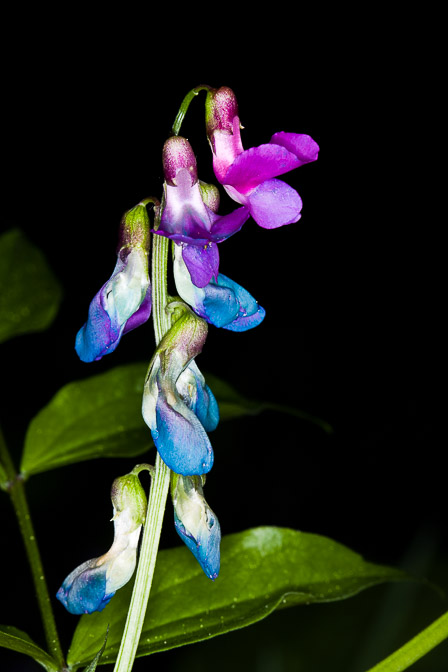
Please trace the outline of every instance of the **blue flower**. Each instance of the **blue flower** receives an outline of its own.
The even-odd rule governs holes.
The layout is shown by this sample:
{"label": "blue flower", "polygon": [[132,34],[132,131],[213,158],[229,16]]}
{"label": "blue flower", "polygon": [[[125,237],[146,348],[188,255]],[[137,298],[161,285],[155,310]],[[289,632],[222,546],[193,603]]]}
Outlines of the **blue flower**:
{"label": "blue flower", "polygon": [[218,405],[211,391],[193,360],[201,351],[206,338],[208,328],[206,322],[198,317],[184,304],[177,300],[168,305],[172,312],[176,310],[182,313],[159,344],[150,364],[144,387],[142,410],[143,418],[150,429],[156,447],[166,465],[178,474],[188,475],[208,473],[213,464],[213,451],[206,432],[215,429],[219,419]]}
{"label": "blue flower", "polygon": [[100,557],[89,560],[81,564],[66,577],[56,596],[70,613],[78,615],[91,613],[95,611],[102,611],[114,595],[116,591],[128,582],[132,576],[136,565],[137,548],[142,525],[145,519],[146,509],[146,497],[138,477],[132,473],[114,480],[111,494],[114,513],[114,541],[109,551]]}
{"label": "blue flower", "polygon": [[220,568],[220,547],[221,533],[219,521],[205,500],[202,487],[205,480],[204,476],[195,476],[189,477],[172,474],[171,489],[174,511],[175,528],[181,538],[196,558],[207,577],[213,580],[217,578]]}
{"label": "blue flower", "polygon": [[94,297],[89,308],[88,320],[77,334],[75,348],[80,359],[85,362],[100,360],[103,356],[114,351],[123,335],[147,321],[151,312],[151,290],[148,272],[149,220],[145,205],[142,201],[123,216],[120,234],[120,247],[114,272],[108,281]]}
{"label": "blue flower", "polygon": [[192,281],[191,276],[183,257],[181,245],[175,244],[174,249],[174,261],[173,268],[176,287],[179,294],[194,310],[197,314],[209,323],[232,331],[241,332],[258,326],[265,317],[265,311],[251,295],[248,291],[223,274],[218,274],[217,278],[210,281],[205,287],[199,288]]}

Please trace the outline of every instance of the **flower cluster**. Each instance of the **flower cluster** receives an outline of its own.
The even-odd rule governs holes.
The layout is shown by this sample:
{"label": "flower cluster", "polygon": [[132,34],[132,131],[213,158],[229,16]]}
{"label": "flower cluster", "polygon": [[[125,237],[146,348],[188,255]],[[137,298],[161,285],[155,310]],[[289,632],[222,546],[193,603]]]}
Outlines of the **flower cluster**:
{"label": "flower cluster", "polygon": [[[240,230],[251,216],[260,227],[271,229],[297,222],[301,218],[302,201],[295,189],[277,178],[295,168],[316,160],[319,148],[310,136],[282,131],[274,134],[268,143],[247,149],[243,149],[237,101],[231,88],[198,87],[206,90],[206,132],[212,153],[213,167],[217,181],[238,205],[230,214],[219,215],[219,189],[201,181],[194,152],[188,140],[178,135],[178,128],[173,127],[173,135],[164,144],[162,155],[164,179],[162,200],[145,199],[125,214],[121,224],[117,262],[112,276],[96,295],[90,305],[88,319],[76,337],[76,350],[81,360],[92,362],[115,350],[122,336],[147,320],[151,312],[151,292],[148,257],[151,234],[172,240],[173,275],[177,295],[164,306],[171,325],[158,344],[150,363],[144,386],[142,413],[161,458],[171,470],[171,488],[176,530],[209,578],[215,579],[219,572],[220,525],[204,498],[203,490],[205,475],[213,466],[213,453],[208,433],[216,428],[219,420],[218,403],[195,362],[204,345],[209,324],[235,332],[250,330],[263,322],[266,313],[249,292],[220,271],[219,244]],[[102,609],[114,593],[132,575],[142,516],[126,516],[124,508],[116,513],[114,520],[116,534],[113,546],[107,554],[83,564],[68,576],[57,596],[72,614]],[[154,203],[154,220],[151,225],[146,205]]]}

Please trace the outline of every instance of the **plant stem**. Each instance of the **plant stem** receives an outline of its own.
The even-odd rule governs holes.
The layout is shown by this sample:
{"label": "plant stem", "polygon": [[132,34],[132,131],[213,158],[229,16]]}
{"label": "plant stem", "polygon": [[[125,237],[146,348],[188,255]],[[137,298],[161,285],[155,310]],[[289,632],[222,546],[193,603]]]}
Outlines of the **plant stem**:
{"label": "plant stem", "polygon": [[39,607],[41,613],[45,635],[49,652],[61,669],[65,666],[64,657],[60,643],[42,563],[26,497],[24,481],[16,472],[0,428],[0,459],[8,478],[7,490],[10,495],[21,533],[30,567],[35,588]]}
{"label": "plant stem", "polygon": [[399,649],[369,670],[368,672],[401,672],[407,669],[414,663],[421,658],[448,637],[448,611],[438,619]]}
{"label": "plant stem", "polygon": [[198,95],[201,90],[206,90],[208,91],[212,88],[207,85],[200,85],[190,90],[183,100],[180,107],[172,127],[172,132],[176,137],[179,133],[182,123],[190,104],[194,97]]}
{"label": "plant stem", "polygon": [[[170,478],[170,471],[157,453],[155,468],[148,500],[148,507],[135,582],[124,631],[115,667],[113,672],[130,672],[133,666],[143,625],[150,593],[157,556],[162,525],[169,488]],[[165,308],[167,301],[167,260],[169,244],[169,239],[158,235],[153,235],[152,267],[152,305],[155,336],[157,345],[169,328],[170,324]]]}

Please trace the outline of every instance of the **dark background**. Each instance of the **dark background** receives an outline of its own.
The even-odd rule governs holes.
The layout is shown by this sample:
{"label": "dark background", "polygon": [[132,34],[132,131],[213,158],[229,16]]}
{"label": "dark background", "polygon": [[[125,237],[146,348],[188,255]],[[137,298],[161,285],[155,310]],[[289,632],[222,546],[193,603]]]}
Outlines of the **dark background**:
{"label": "dark background", "polygon": [[[427,149],[428,127],[416,106],[427,85],[413,40],[397,48],[393,30],[381,24],[371,37],[338,32],[329,44],[317,36],[304,48],[299,30],[278,34],[273,47],[268,28],[248,44],[240,29],[223,41],[213,33],[189,33],[183,40],[169,33],[159,50],[141,27],[118,36],[113,48],[101,45],[87,27],[71,40],[64,31],[37,41],[23,63],[10,52],[4,87],[3,176],[2,230],[19,225],[44,252],[64,288],[64,302],[49,332],[21,337],[2,345],[2,426],[18,463],[27,423],[63,384],[127,362],[151,359],[153,339],[150,323],[124,337],[116,353],[91,366],[78,361],[73,348],[75,334],[85,320],[90,299],[113,272],[120,215],[143,197],[162,194],[161,150],[184,94],[199,83],[232,86],[239,101],[244,147],[259,145],[281,130],[310,134],[322,147],[318,161],[283,177],[303,198],[302,218],[297,224],[267,232],[250,220],[238,234],[220,245],[221,270],[247,288],[267,311],[265,322],[255,330],[240,335],[212,327],[198,366],[224,378],[249,397],[297,406],[323,418],[335,428],[331,437],[313,425],[271,412],[221,425],[212,437],[216,461],[207,483],[207,497],[226,534],[259,525],[278,525],[327,535],[363,554],[370,561],[402,566],[447,588],[446,475],[443,459],[442,406],[435,392],[441,377],[440,314],[441,255],[424,181],[432,167]],[[284,611],[245,631],[139,661],[135,670],[210,669],[241,669],[260,672],[295,670],[362,672],[448,609],[446,602],[427,586],[378,587],[346,602]],[[69,572],[87,558],[104,553],[111,541],[109,487],[114,477],[131,469],[133,460],[94,461],[33,477],[27,489],[52,595]],[[3,582],[0,621],[23,629],[43,645],[31,581],[6,495],[1,499]],[[203,93],[192,104],[182,130],[196,151],[201,180],[214,181],[203,121]],[[447,648],[442,646],[414,670],[440,672],[446,668]],[[54,605],[66,647],[77,619]],[[2,650],[7,670],[36,670],[34,663]],[[162,534],[162,548],[179,544],[168,514]],[[234,206],[222,191],[221,213]],[[196,39],[205,46],[196,52],[191,45]]]}

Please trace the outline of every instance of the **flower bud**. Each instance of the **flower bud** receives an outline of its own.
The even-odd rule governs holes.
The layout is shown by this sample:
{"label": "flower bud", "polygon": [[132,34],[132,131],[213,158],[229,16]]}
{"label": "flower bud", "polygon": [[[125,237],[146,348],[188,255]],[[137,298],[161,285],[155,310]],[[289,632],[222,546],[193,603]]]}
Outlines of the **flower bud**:
{"label": "flower bud", "polygon": [[116,479],[112,485],[111,496],[113,506],[114,540],[109,552],[99,557],[86,561],[67,576],[56,596],[71,614],[89,614],[95,611],[102,611],[118,589],[127,583],[133,575],[136,563],[137,549],[141,528],[145,518],[146,506],[146,497],[138,477],[132,473]]}
{"label": "flower bud", "polygon": [[78,355],[83,362],[90,362],[99,360],[105,355],[114,351],[120,341],[122,335],[141,325],[149,318],[151,310],[151,290],[148,269],[148,255],[150,236],[149,221],[146,206],[140,203],[125,214],[121,222],[118,255],[114,272],[109,280],[94,297],[89,308],[88,320],[77,334],[75,348]]}
{"label": "flower bud", "polygon": [[203,490],[204,477],[198,476],[183,476],[172,473],[171,480],[171,491],[174,509],[175,528],[181,538],[197,559],[205,574],[213,580],[217,578],[220,568],[220,547],[221,533],[219,521],[205,500]]}
{"label": "flower bud", "polygon": [[187,139],[180,136],[172,136],[165,142],[162,153],[163,166],[166,183],[171,186],[178,186],[178,182],[177,177],[180,171],[190,175],[190,184],[193,185],[198,181],[196,159],[191,146]]}
{"label": "flower bud", "polygon": [[[144,387],[142,411],[143,417],[150,429],[156,447],[167,466],[177,473],[188,475],[206,473],[211,469],[213,462],[213,453],[211,445],[203,425],[195,412],[195,408],[200,408],[199,414],[206,419],[207,426],[213,425],[217,410],[211,410],[212,422],[207,421],[208,414],[203,401],[193,402],[182,379],[181,375],[194,359],[201,351],[207,335],[207,323],[199,318],[184,304],[178,301],[168,305],[171,310],[180,308],[181,315],[160,342],[150,364]],[[213,408],[217,406],[213,396]]]}

